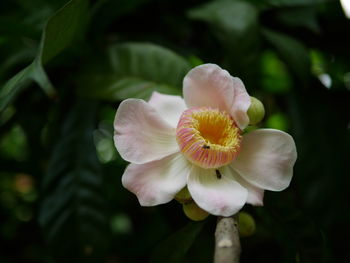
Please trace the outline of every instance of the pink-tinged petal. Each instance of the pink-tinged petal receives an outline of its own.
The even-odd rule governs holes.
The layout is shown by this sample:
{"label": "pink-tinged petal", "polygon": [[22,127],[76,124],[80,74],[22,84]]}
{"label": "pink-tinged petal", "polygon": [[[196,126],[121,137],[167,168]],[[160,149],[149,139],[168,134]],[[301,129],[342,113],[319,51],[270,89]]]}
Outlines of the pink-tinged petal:
{"label": "pink-tinged petal", "polygon": [[243,178],[251,184],[259,188],[275,191],[281,191],[289,186],[293,173],[293,167],[297,157],[296,147],[293,138],[288,134],[279,130],[269,129],[260,129],[251,132],[243,136],[240,153],[231,165]]}
{"label": "pink-tinged petal", "polygon": [[187,108],[184,101],[180,96],[166,95],[157,92],[153,92],[153,93],[148,103],[154,108],[156,109],[163,119],[169,123],[172,127],[176,128],[181,115],[186,109]]}
{"label": "pink-tinged petal", "polygon": [[251,184],[242,178],[237,171],[236,171],[230,166],[226,166],[232,173],[235,178],[239,183],[241,185],[245,188],[246,188],[248,192],[247,203],[256,206],[263,206],[264,189],[262,189]]}
{"label": "pink-tinged petal", "polygon": [[236,77],[232,77],[234,89],[234,97],[233,101],[232,106],[229,112],[235,121],[238,127],[242,130],[248,126],[249,122],[249,118],[247,114],[247,112],[250,106],[251,102],[250,96],[247,92],[243,83],[240,79]]}
{"label": "pink-tinged petal", "polygon": [[145,101],[137,99],[127,99],[121,103],[117,111],[114,123],[115,134],[114,139],[115,145],[122,158],[130,162],[140,164],[160,159],[171,154],[180,151],[176,139],[176,130],[165,121],[164,121],[157,111]]}
{"label": "pink-tinged petal", "polygon": [[227,71],[214,64],[205,64],[196,67],[189,71],[185,77],[183,83],[183,91],[184,99],[188,107],[200,107],[205,106],[227,111],[231,109],[234,97],[233,79]]}
{"label": "pink-tinged petal", "polygon": [[240,181],[240,184],[247,189],[248,192],[247,203],[256,206],[263,206],[264,190],[255,186],[252,185],[245,181]]}
{"label": "pink-tinged petal", "polygon": [[185,187],[191,165],[181,154],[177,153],[159,160],[143,164],[130,164],[125,171],[122,178],[122,183],[124,187],[135,194],[142,206],[153,206],[171,201],[180,190]]}
{"label": "pink-tinged petal", "polygon": [[240,210],[246,202],[248,191],[238,183],[227,169],[219,169],[219,173],[214,169],[204,169],[193,165],[188,181],[188,189],[193,199],[197,204],[197,205],[211,214],[219,216],[231,216]]}

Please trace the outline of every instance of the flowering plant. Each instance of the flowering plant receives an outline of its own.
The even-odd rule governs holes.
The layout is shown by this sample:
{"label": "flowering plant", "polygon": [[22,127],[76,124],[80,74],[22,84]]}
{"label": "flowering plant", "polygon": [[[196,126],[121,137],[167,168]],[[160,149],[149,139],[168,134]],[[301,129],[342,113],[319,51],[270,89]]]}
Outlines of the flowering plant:
{"label": "flowering plant", "polygon": [[117,111],[114,124],[115,133],[114,137],[115,145],[122,158],[131,163],[126,169],[122,178],[122,185],[135,194],[142,206],[152,206],[169,202],[183,189],[187,188],[192,199],[200,208],[213,215],[230,216],[238,212],[245,203],[262,206],[264,190],[280,191],[289,186],[293,173],[293,168],[297,155],[293,138],[285,132],[272,129],[259,129],[244,134],[244,130],[250,122],[248,113],[251,103],[251,99],[240,79],[232,76],[225,70],[214,64],[206,64],[193,68],[185,77],[183,83],[183,98],[154,92],[148,102],[138,99],[127,99],[122,102]]}

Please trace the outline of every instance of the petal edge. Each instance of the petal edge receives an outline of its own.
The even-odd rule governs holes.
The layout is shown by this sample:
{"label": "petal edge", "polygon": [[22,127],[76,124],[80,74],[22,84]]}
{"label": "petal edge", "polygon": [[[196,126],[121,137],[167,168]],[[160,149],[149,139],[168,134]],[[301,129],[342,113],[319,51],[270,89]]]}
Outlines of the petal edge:
{"label": "petal edge", "polygon": [[150,99],[148,103],[154,108],[156,109],[163,119],[169,123],[172,127],[176,128],[182,112],[186,110],[186,105],[184,100],[180,96],[168,95],[162,94],[157,92],[153,92]]}
{"label": "petal edge", "polygon": [[229,111],[234,98],[234,91],[232,78],[227,71],[222,69],[217,64],[203,64],[190,70],[185,77],[183,83],[183,93],[184,99],[188,107],[203,107],[201,106],[216,108],[220,110],[224,110]]}
{"label": "petal edge", "polygon": [[288,187],[293,175],[293,169],[297,156],[296,147],[293,138],[288,134],[279,130],[269,129],[260,129],[251,132],[243,136],[241,151],[236,160],[231,163],[231,167],[238,171],[243,178],[251,184],[262,189],[274,191],[281,191]]}
{"label": "petal edge", "polygon": [[197,204],[200,207],[211,214],[219,216],[231,216],[238,212],[245,204],[247,199],[247,190],[236,181],[230,173],[220,169],[221,177],[219,180],[214,169],[205,169],[193,166],[188,179],[188,189],[193,199]]}
{"label": "petal edge", "polygon": [[173,154],[162,159],[144,164],[130,164],[125,171],[122,178],[122,183],[124,187],[135,194],[142,206],[153,206],[165,203],[171,201],[178,192],[186,185],[188,174],[190,170],[190,165],[184,157],[180,154]]}
{"label": "petal edge", "polygon": [[242,80],[236,77],[232,77],[234,89],[234,97],[232,105],[230,112],[239,128],[242,130],[246,128],[248,126],[249,122],[249,118],[247,112],[250,106],[251,102],[250,96],[247,92]]}
{"label": "petal edge", "polygon": [[115,116],[114,127],[115,131],[114,138],[115,145],[122,158],[127,161],[140,164],[160,159],[171,154],[180,151],[176,139],[175,129],[165,122],[154,108],[144,101],[137,99],[126,99],[120,105]]}

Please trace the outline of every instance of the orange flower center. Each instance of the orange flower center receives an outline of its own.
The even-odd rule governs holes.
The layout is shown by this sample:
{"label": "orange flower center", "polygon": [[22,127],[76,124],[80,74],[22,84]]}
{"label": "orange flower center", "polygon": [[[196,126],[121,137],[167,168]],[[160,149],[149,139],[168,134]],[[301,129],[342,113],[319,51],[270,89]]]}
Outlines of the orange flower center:
{"label": "orange flower center", "polygon": [[185,111],[182,115],[178,124],[176,132],[177,140],[181,151],[189,161],[203,168],[218,168],[233,161],[239,152],[241,139],[240,130],[236,125],[232,118],[224,111],[219,111],[219,110],[206,107],[200,108],[192,108]]}

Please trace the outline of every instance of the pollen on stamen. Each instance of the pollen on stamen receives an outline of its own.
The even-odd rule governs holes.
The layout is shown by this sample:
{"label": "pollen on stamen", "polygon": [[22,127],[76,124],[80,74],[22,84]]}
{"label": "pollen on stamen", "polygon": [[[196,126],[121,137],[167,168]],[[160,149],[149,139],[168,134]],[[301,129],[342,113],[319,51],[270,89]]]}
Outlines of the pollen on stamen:
{"label": "pollen on stamen", "polygon": [[200,108],[192,108],[184,111],[179,121],[176,132],[178,143],[181,151],[188,160],[197,165],[203,168],[218,168],[232,162],[236,157],[240,148],[241,137],[240,130],[230,116],[226,112],[206,107]]}

